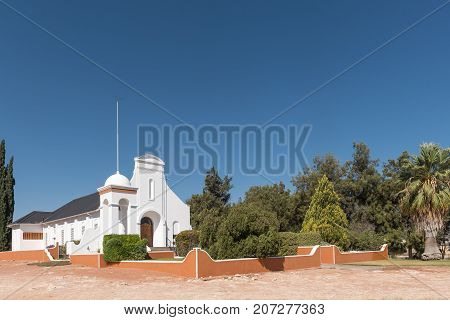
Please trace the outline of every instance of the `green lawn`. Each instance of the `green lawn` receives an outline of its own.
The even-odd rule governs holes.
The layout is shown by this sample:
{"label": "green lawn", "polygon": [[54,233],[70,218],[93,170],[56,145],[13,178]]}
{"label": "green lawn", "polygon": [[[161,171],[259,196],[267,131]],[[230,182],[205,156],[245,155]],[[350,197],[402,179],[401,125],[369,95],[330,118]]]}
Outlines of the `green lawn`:
{"label": "green lawn", "polygon": [[400,266],[404,267],[425,266],[435,266],[450,267],[450,259],[440,260],[436,260],[426,261],[410,259],[392,258],[388,260],[369,261],[365,262],[349,263],[349,265],[354,265],[377,266]]}

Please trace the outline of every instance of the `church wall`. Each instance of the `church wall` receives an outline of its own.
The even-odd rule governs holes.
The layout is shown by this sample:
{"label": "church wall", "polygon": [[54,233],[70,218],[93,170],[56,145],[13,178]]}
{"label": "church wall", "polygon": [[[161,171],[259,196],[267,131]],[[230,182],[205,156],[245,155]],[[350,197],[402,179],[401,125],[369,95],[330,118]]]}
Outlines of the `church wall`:
{"label": "church wall", "polygon": [[184,203],[168,186],[167,191],[167,213],[168,235],[169,241],[173,241],[175,235],[184,230],[191,230],[190,221],[190,211],[189,206]]}
{"label": "church wall", "polygon": [[[174,222],[178,232],[190,229],[190,217],[189,208],[170,188],[167,183],[164,173],[164,166],[161,164],[157,164],[151,160],[144,160],[140,159],[135,161],[135,168],[131,182],[132,186],[138,188],[137,197],[137,201],[138,209],[137,213],[129,218],[133,221],[130,229],[130,233],[140,234],[140,221],[143,216],[149,216],[152,220],[154,224],[154,236],[153,245],[161,247],[169,245],[173,245]],[[166,237],[170,242],[166,244]],[[164,225],[167,221],[167,226]],[[153,190],[150,189],[152,185]]]}
{"label": "church wall", "polygon": [[13,229],[13,251],[34,250],[44,249],[44,240],[23,240],[23,232],[38,233],[43,233],[42,225],[38,224],[22,224],[17,229]]}
{"label": "church wall", "polygon": [[20,250],[20,244],[21,234],[22,234],[20,229],[19,226],[13,226],[12,229],[12,241],[11,245],[12,247],[12,251],[16,251]]}
{"label": "church wall", "polygon": [[[63,245],[69,241],[74,240],[81,240],[83,233],[83,225],[85,233],[88,228],[94,228],[95,225],[99,226],[100,222],[99,213],[95,213],[90,215],[85,215],[69,218],[51,223],[46,224],[44,228],[44,232],[45,246],[57,245],[56,243]],[[62,233],[64,229],[64,238],[63,240]],[[72,237],[72,227],[73,229],[73,240]]]}
{"label": "church wall", "polygon": [[[132,186],[138,188],[136,200],[137,202],[137,210],[135,209],[130,211],[131,217],[130,215],[131,224],[129,233],[140,235],[140,222],[143,217],[148,217],[152,220],[154,229],[153,246],[157,246],[161,247],[166,246],[165,239],[165,232],[163,214],[163,181],[164,177],[162,172],[163,167],[147,163],[136,162],[133,177],[131,181]],[[150,184],[153,188],[152,192],[150,189]]]}

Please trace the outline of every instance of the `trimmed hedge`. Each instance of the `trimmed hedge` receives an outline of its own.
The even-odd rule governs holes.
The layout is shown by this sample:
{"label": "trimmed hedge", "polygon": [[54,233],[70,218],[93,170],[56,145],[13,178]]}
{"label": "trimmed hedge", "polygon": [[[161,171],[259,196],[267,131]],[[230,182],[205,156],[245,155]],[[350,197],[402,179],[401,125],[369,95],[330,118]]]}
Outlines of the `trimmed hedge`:
{"label": "trimmed hedge", "polygon": [[144,260],[148,258],[147,249],[147,239],[140,239],[140,235],[122,235],[112,234],[110,235],[104,235],[103,242],[104,260],[108,262],[117,262],[125,260]]}
{"label": "trimmed hedge", "polygon": [[199,246],[199,231],[195,230],[186,230],[181,232],[175,237],[176,251],[178,256],[186,256],[190,250],[194,248]]}
{"label": "trimmed hedge", "polygon": [[248,258],[254,257],[259,258],[276,255],[278,251],[281,242],[278,236],[279,222],[277,218],[276,213],[269,211],[254,203],[239,203],[232,206],[227,215],[220,225],[217,232],[217,241],[210,247],[206,249],[213,259],[225,259]]}
{"label": "trimmed hedge", "polygon": [[375,232],[371,230],[368,230],[360,232],[350,232],[350,249],[358,251],[372,251],[379,250],[385,242],[384,236]]}
{"label": "trimmed hedge", "polygon": [[310,246],[319,245],[324,243],[319,233],[315,232],[302,232],[298,233],[292,232],[278,232],[281,239],[281,245],[278,252],[278,256],[282,256],[297,255],[297,247],[302,246]]}

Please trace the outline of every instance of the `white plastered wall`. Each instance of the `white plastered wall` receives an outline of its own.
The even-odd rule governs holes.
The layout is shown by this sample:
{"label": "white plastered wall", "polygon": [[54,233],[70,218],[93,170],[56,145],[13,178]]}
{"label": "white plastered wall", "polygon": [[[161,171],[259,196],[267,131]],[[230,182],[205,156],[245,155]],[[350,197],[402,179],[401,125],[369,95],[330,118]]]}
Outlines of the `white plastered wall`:
{"label": "white plastered wall", "polygon": [[[152,156],[135,158],[135,166],[133,176],[131,180],[132,186],[138,188],[137,197],[137,202],[138,208],[132,218],[133,222],[130,231],[131,233],[140,234],[140,222],[143,217],[148,217],[152,219],[154,230],[153,246],[158,247],[164,247],[168,245],[172,245],[173,237],[174,222],[178,223],[179,232],[191,229],[190,222],[190,209],[170,188],[167,183],[164,173],[164,162],[158,158]],[[154,187],[150,191],[150,185]],[[151,185],[150,181],[154,182]]]}
{"label": "white plastered wall", "polygon": [[[93,213],[85,214],[65,219],[52,222],[49,222],[44,225],[44,238],[46,242],[46,246],[56,245],[57,242],[61,245],[65,244],[71,240],[71,231],[73,227],[74,233],[73,240],[81,240],[83,233],[83,225],[85,228],[84,232],[91,228],[94,228],[94,224],[99,224],[100,212],[93,212]],[[63,242],[62,235],[62,230],[64,230],[64,240]]]}
{"label": "white plastered wall", "polygon": [[44,242],[45,236],[44,234],[42,240],[23,240],[23,233],[26,232],[39,233],[43,233],[43,228],[41,224],[21,224],[19,225],[13,226],[12,233],[12,251],[40,250],[45,248]]}

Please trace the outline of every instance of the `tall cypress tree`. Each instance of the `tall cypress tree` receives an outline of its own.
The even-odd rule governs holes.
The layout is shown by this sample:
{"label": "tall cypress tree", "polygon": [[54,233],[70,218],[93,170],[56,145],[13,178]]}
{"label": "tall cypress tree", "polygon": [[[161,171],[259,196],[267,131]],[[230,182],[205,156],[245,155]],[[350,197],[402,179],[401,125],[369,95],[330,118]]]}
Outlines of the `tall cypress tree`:
{"label": "tall cypress tree", "polygon": [[4,251],[7,250],[5,240],[7,236],[6,234],[7,224],[8,207],[7,202],[6,179],[6,175],[5,158],[6,154],[5,149],[5,142],[3,139],[0,143],[0,251]]}
{"label": "tall cypress tree", "polygon": [[344,249],[349,245],[348,226],[348,221],[346,216],[340,205],[340,200],[338,195],[335,191],[332,182],[324,175],[319,182],[311,201],[309,208],[306,213],[302,227],[302,231],[307,232],[320,232],[322,239],[329,243],[334,244]]}
{"label": "tall cypress tree", "polygon": [[[13,173],[13,167],[14,159],[12,156],[9,161],[8,165],[6,169],[6,181],[7,203],[7,214],[6,218],[7,226],[13,222],[13,216],[15,203],[14,196],[14,191],[15,181]],[[11,251],[12,232],[11,228],[7,227],[6,232],[6,239],[7,249]]]}
{"label": "tall cypress tree", "polygon": [[15,182],[13,174],[13,158],[11,158],[7,166],[5,165],[6,153],[5,141],[3,139],[0,144],[0,251],[10,250],[11,246],[11,229],[7,227],[13,221],[14,203],[14,188]]}

